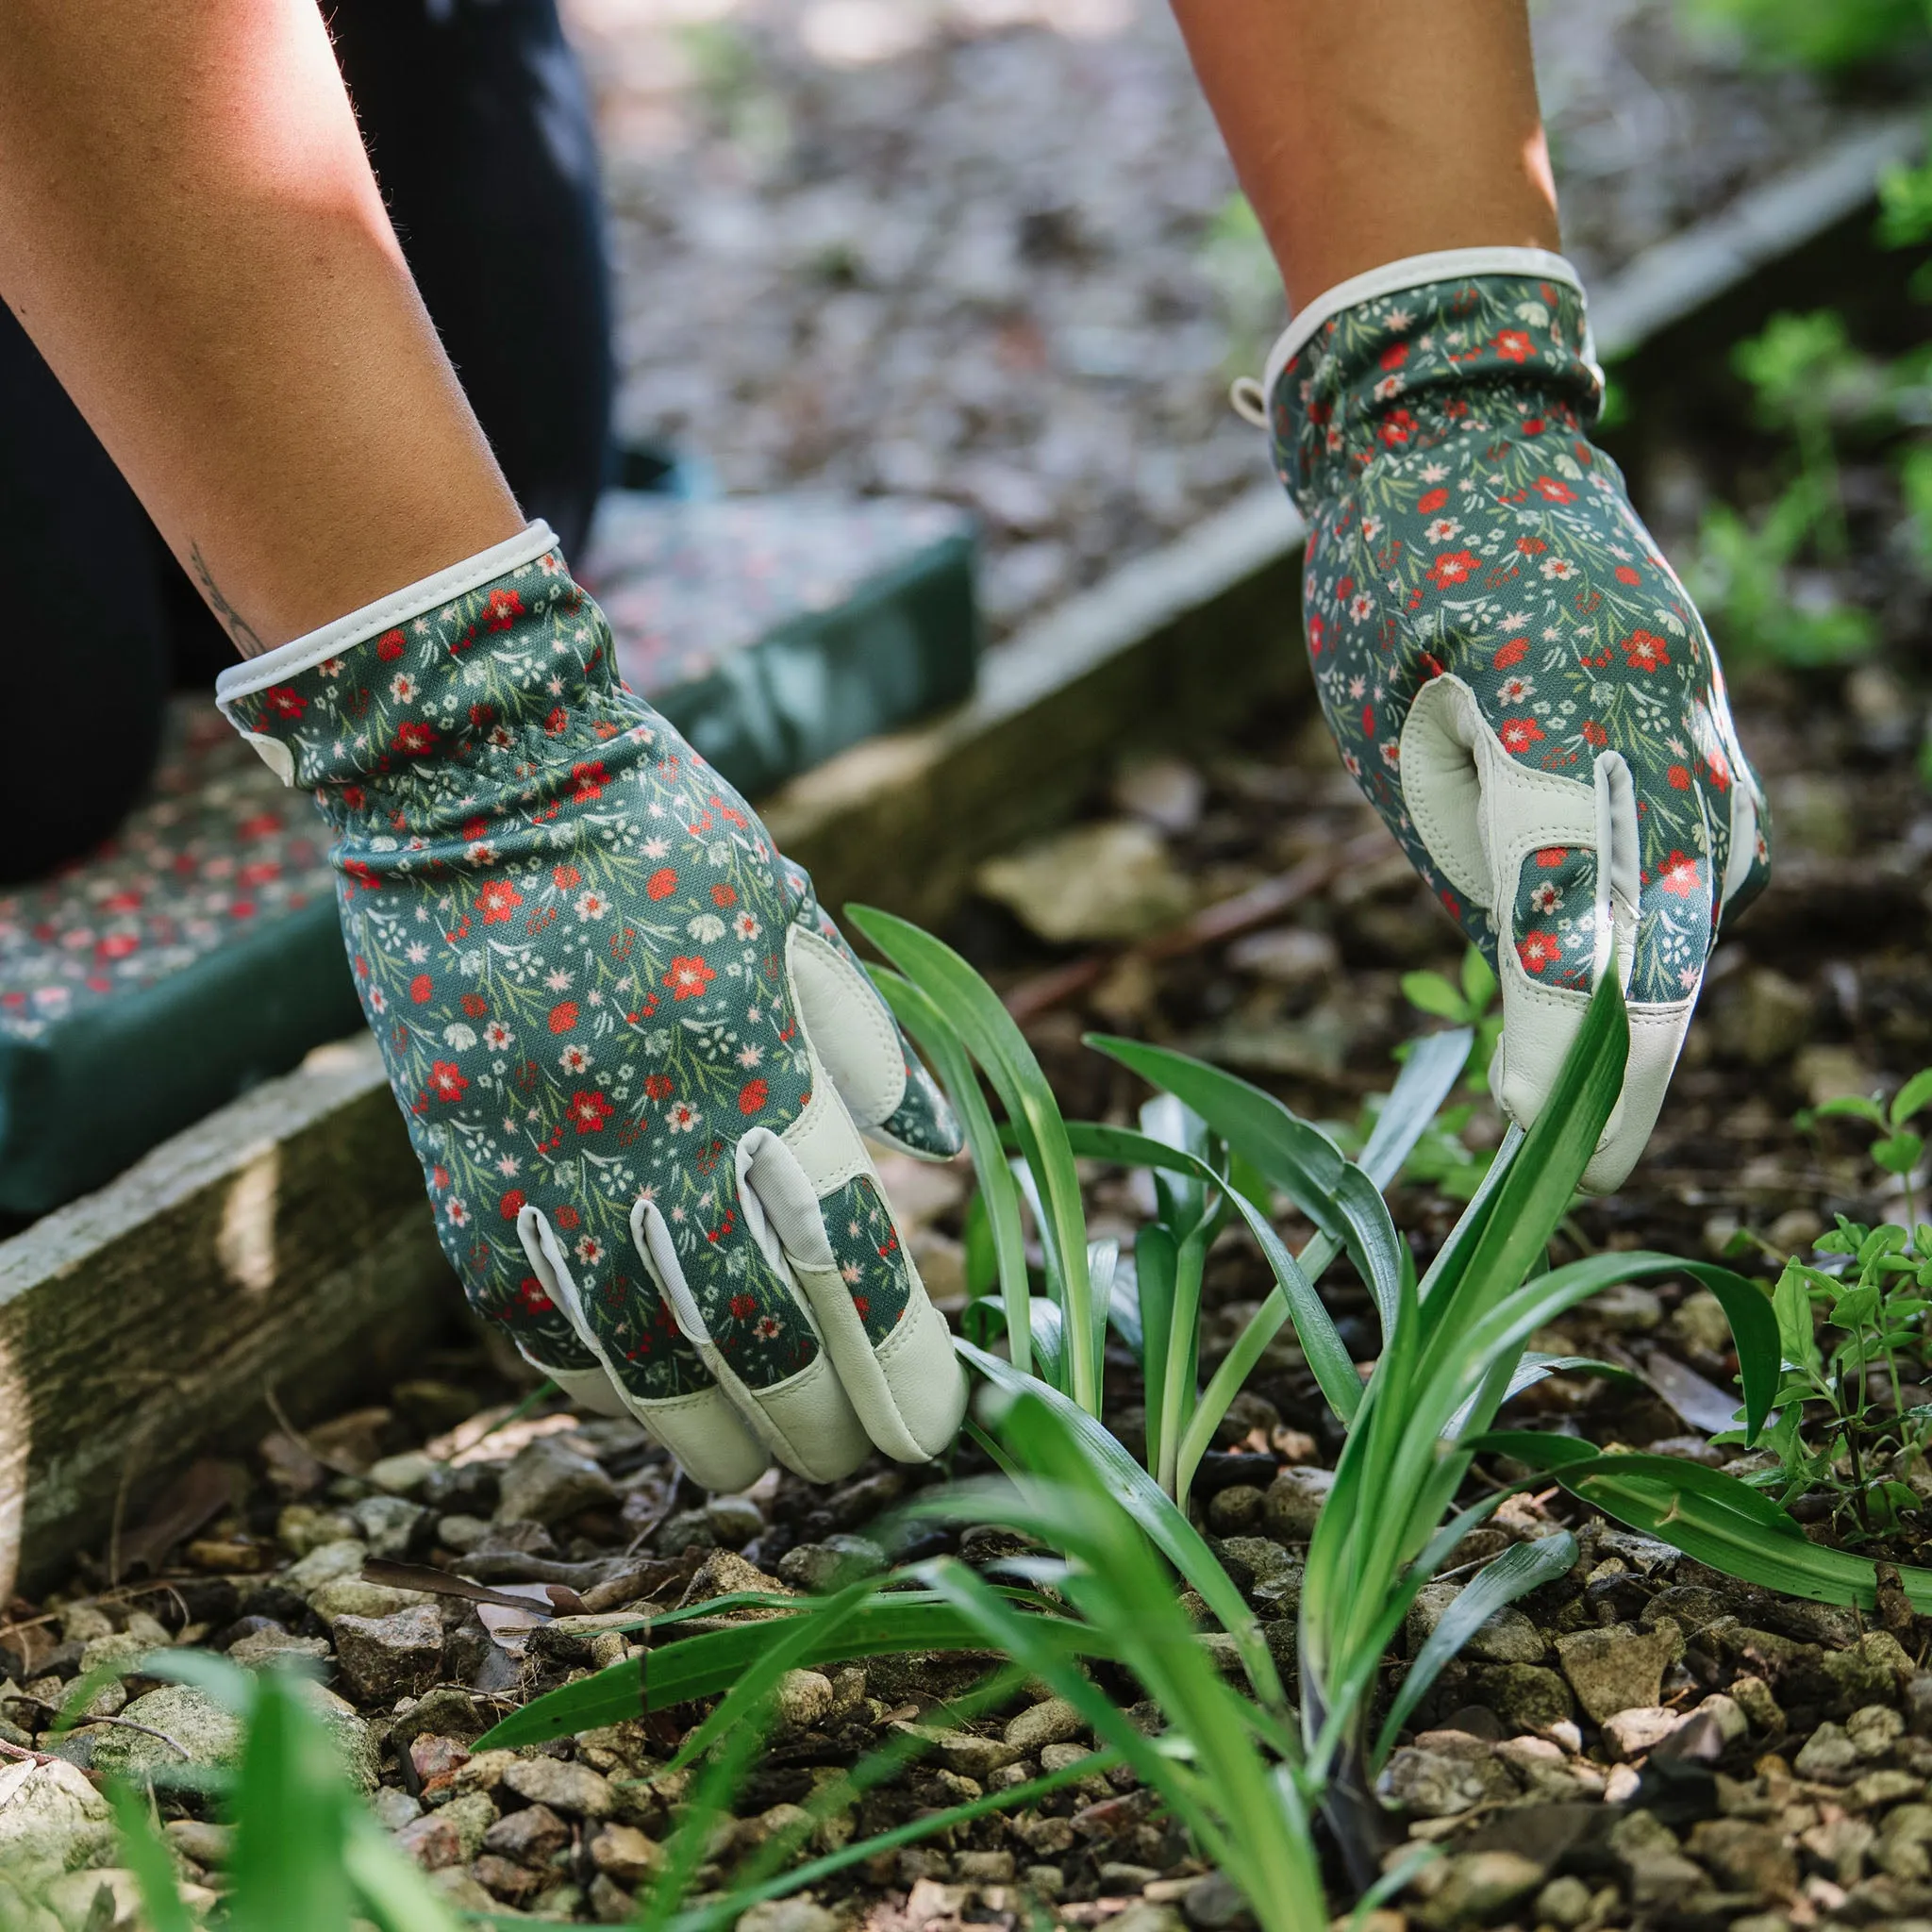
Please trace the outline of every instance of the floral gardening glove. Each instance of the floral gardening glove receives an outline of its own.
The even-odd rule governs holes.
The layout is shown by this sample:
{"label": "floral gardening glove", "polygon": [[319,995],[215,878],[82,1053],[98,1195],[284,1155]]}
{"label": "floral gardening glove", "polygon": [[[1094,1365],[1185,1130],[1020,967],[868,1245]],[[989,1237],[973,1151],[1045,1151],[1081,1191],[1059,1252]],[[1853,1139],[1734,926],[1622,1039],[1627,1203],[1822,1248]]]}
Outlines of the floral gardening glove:
{"label": "floral gardening glove", "polygon": [[955,1435],[965,1397],[949,1334],[905,1250],[858,1128],[912,1154],[943,1159],[960,1144],[952,1114],[801,873],[779,858],[759,820],[655,712],[616,681],[608,628],[539,525],[506,544],[222,675],[220,706],[285,782],[314,790],[334,831],[341,924],[361,999],[426,1176],[441,1240],[475,1307],[577,1400],[638,1417],[707,1488],[740,1489],[777,1459],[821,1482],[846,1475],[874,1446],[906,1462],[929,1459]]}
{"label": "floral gardening glove", "polygon": [[1635,513],[1617,467],[1588,440],[1602,397],[1575,273],[1562,258],[1535,250],[1484,249],[1413,258],[1341,285],[1299,317],[1275,347],[1264,384],[1279,474],[1309,525],[1303,599],[1318,692],[1349,770],[1446,908],[1498,969],[1505,1027],[1491,1079],[1503,1109],[1524,1126],[1536,1119],[1613,948],[1630,1004],[1631,1044],[1624,1089],[1584,1180],[1600,1192],[1622,1183],[1653,1130],[1723,915],[1740,911],[1769,875],[1763,790],[1740,750],[1719,664],[1698,614]]}

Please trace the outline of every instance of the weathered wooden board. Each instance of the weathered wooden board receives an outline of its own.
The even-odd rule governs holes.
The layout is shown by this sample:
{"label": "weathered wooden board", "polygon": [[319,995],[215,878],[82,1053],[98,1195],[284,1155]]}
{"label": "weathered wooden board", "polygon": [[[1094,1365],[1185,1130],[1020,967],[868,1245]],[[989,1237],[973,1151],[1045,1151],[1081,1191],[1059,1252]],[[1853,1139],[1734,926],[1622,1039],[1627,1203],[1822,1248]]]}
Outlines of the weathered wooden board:
{"label": "weathered wooden board", "polygon": [[436,1242],[417,1167],[369,1037],[316,1052],[300,1070],[265,1085],[160,1147],[115,1181],[0,1244],[0,1603],[16,1582],[42,1580],[77,1548],[103,1541],[120,1497],[134,1510],[161,1478],[212,1442],[243,1440],[265,1422],[264,1388],[272,1384],[291,1415],[312,1417],[405,1362],[460,1307],[459,1295]]}

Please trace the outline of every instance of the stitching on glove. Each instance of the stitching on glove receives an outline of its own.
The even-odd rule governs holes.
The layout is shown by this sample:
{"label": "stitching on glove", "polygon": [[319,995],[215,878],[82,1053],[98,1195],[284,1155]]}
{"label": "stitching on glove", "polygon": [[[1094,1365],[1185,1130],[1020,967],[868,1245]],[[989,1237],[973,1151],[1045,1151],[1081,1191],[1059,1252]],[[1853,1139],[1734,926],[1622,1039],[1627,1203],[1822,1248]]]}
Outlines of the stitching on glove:
{"label": "stitching on glove", "polygon": [[[797,989],[800,1024],[816,1051],[820,1046],[811,1021],[811,971],[824,970],[834,983],[829,990],[821,986],[819,996],[827,1009],[821,1016],[826,1027],[836,1030],[841,1024],[858,1024],[868,1029],[880,1057],[881,1086],[858,1095],[840,1093],[856,1121],[868,1129],[891,1116],[905,1095],[904,1054],[895,1028],[869,980],[824,937],[794,919],[788,940],[788,960]],[[847,1061],[849,1055],[834,1053],[835,1061]],[[810,967],[801,974],[800,965],[808,959]]]}

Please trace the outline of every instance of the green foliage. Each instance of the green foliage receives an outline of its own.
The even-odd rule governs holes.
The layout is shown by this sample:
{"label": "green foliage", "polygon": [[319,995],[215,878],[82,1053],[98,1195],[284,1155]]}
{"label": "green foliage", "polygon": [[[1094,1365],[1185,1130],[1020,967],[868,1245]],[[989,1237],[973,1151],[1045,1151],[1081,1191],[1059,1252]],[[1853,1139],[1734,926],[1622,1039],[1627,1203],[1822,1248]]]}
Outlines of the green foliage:
{"label": "green foliage", "polygon": [[1788,1257],[1774,1292],[1782,1366],[1777,1416],[1765,1439],[1779,1463],[1750,1480],[1788,1502],[1805,1491],[1824,1491],[1841,1528],[1855,1536],[1895,1531],[1901,1510],[1918,1507],[1919,1498],[1904,1478],[1924,1470],[1932,1434],[1932,1411],[1905,1402],[1906,1367],[1916,1382],[1928,1364],[1926,1316],[1932,1301],[1932,1228],[1919,1220],[1913,1180],[1926,1148],[1914,1124],[1932,1104],[1932,1068],[1907,1080],[1888,1104],[1856,1094],[1828,1101],[1800,1118],[1808,1128],[1825,1117],[1854,1120],[1874,1130],[1870,1152],[1877,1167],[1902,1184],[1904,1221],[1870,1227],[1840,1215],[1837,1226],[1814,1244],[1815,1261]]}
{"label": "green foliage", "polygon": [[1794,67],[1833,73],[1868,64],[1924,46],[1932,28],[1932,12],[1924,0],[1691,0],[1690,19],[1708,29],[1736,34],[1759,65],[1775,68]]}

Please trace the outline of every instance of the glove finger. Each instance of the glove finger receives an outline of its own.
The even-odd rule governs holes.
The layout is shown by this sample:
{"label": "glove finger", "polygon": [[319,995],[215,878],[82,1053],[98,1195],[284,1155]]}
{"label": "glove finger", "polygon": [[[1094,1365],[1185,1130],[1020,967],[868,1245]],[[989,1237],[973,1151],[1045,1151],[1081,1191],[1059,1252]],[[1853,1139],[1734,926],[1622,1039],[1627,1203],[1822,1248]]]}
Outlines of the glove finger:
{"label": "glove finger", "polygon": [[648,1397],[632,1391],[610,1355],[608,1343],[580,1292],[567,1257],[546,1216],[527,1205],[519,1214],[516,1226],[530,1267],[553,1301],[564,1310],[578,1337],[604,1366],[593,1371],[575,1372],[568,1382],[555,1370],[549,1371],[575,1401],[580,1386],[594,1391],[593,1377],[600,1377],[620,1407],[599,1409],[600,1413],[629,1413],[673,1455],[690,1476],[707,1490],[724,1491],[742,1490],[763,1474],[770,1461],[763,1442],[754,1435],[723,1390],[711,1381],[666,1397]]}
{"label": "glove finger", "polygon": [[849,1475],[865,1460],[872,1447],[782,1255],[757,1240],[753,1208],[741,1192],[731,1231],[707,1245],[708,1278],[692,1279],[671,1224],[655,1201],[641,1197],[632,1209],[632,1240],[686,1339],[695,1347],[747,1441],[757,1444],[761,1465],[765,1451],[806,1479],[829,1484]]}
{"label": "glove finger", "polygon": [[817,904],[808,876],[788,863],[788,885],[797,903],[788,939],[788,961],[802,1019],[824,1065],[854,1122],[873,1139],[917,1158],[938,1161],[952,1158],[963,1147],[963,1133],[951,1108],[840,929]]}
{"label": "glove finger", "polygon": [[964,1418],[967,1385],[945,1321],[934,1307],[902,1242],[878,1181],[852,1123],[835,1104],[815,1107],[785,1136],[757,1128],[740,1142],[738,1159],[748,1213],[756,1203],[765,1232],[780,1248],[806,1297],[858,1420],[874,1444],[897,1461],[926,1462],[948,1447]]}

